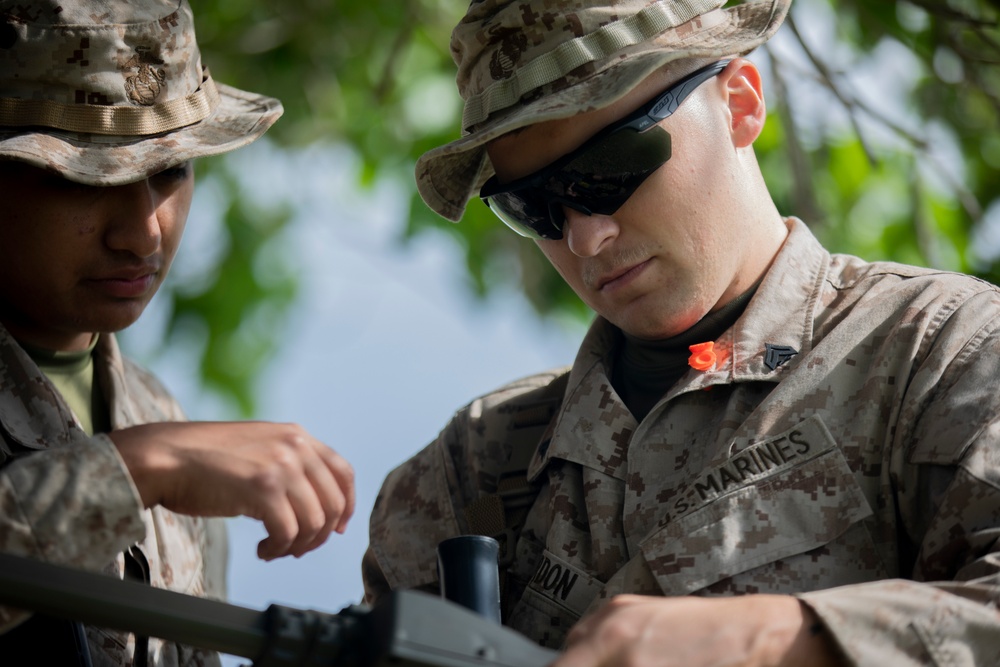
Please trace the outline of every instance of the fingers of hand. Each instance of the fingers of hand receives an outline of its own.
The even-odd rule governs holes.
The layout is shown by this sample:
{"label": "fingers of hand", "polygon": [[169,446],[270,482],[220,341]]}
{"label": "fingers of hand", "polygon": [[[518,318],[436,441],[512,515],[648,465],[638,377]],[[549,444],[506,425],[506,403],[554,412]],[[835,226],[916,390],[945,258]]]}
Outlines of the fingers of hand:
{"label": "fingers of hand", "polygon": [[[300,556],[324,543],[332,531],[345,527],[354,505],[353,471],[345,461],[324,445],[296,427],[291,427],[291,431],[279,439],[273,450],[270,463],[258,478],[265,507],[264,522],[269,534],[265,551],[272,557],[287,555]],[[284,506],[290,509],[290,514],[283,510]]]}
{"label": "fingers of hand", "polygon": [[342,504],[335,506],[339,514],[335,529],[338,533],[343,533],[346,529],[348,521],[353,515],[355,507],[355,495],[354,472],[350,464],[342,457],[330,448],[320,444],[320,456],[323,461],[325,468],[331,475],[338,493],[337,497],[343,500]]}
{"label": "fingers of hand", "polygon": [[298,556],[318,547],[326,541],[332,531],[340,525],[348,502],[346,495],[340,484],[324,463],[318,451],[315,460],[308,463],[305,469],[307,481],[299,490],[303,496],[302,500],[312,505],[314,500],[316,507],[312,513],[301,515],[309,518],[309,523],[300,526],[301,532],[300,538],[292,548],[292,553]]}
{"label": "fingers of hand", "polygon": [[[323,515],[323,524],[314,534],[313,539],[300,546],[302,551],[296,555],[315,549],[326,541],[332,531],[344,532],[348,521],[353,513],[355,499],[354,490],[353,469],[345,460],[328,447],[312,439],[309,443],[310,451],[303,457],[309,460],[304,467],[310,485],[309,489],[314,493],[322,509]],[[296,547],[301,545],[297,544],[293,547],[293,554]],[[303,494],[308,490],[302,488]]]}
{"label": "fingers of hand", "polygon": [[640,603],[648,598],[642,596],[630,595],[617,595],[593,613],[586,616],[573,626],[568,635],[566,642],[568,646],[592,638],[596,629],[602,627],[609,617],[614,617],[623,609],[632,605]]}
{"label": "fingers of hand", "polygon": [[286,502],[270,503],[266,505],[267,513],[260,517],[265,529],[269,536],[258,543],[257,556],[263,560],[272,560],[289,554],[289,550],[298,531],[298,520],[290,503]]}
{"label": "fingers of hand", "polygon": [[[640,608],[649,598],[643,596],[623,595],[614,598],[595,613],[584,618],[573,627],[567,638],[567,650],[551,667],[585,667],[626,666],[645,663],[643,656],[648,654],[645,634],[649,620],[636,615],[641,612]],[[660,656],[663,660],[655,664],[674,664],[665,656]]]}
{"label": "fingers of hand", "polygon": [[645,667],[702,666],[708,667],[765,664],[823,664],[812,660],[808,663],[783,661],[802,622],[801,604],[793,597],[768,595],[751,595],[726,598],[678,597],[656,597],[621,595],[611,600],[592,616],[581,621],[571,632],[567,641],[568,649],[552,667],[600,667],[641,665]]}
{"label": "fingers of hand", "polygon": [[633,646],[622,638],[611,637],[602,632],[602,637],[591,636],[579,638],[575,643],[571,644],[555,663],[549,667],[608,667],[612,665],[623,666],[632,664],[630,653]]}

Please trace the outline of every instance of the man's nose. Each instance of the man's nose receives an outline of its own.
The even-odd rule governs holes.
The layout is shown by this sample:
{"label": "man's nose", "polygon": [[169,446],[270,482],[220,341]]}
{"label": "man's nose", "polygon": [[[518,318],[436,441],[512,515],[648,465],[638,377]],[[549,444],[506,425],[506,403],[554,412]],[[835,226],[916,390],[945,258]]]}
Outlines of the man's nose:
{"label": "man's nose", "polygon": [[580,257],[589,257],[596,256],[612,243],[619,233],[618,223],[611,217],[602,215],[589,215],[563,205],[563,211],[565,218],[562,229],[564,237],[571,252]]}
{"label": "man's nose", "polygon": [[162,233],[157,215],[159,203],[157,191],[151,185],[148,179],[115,187],[114,197],[110,198],[115,209],[110,214],[114,220],[106,233],[106,242],[109,248],[116,250],[123,250],[143,258],[151,256],[160,248]]}

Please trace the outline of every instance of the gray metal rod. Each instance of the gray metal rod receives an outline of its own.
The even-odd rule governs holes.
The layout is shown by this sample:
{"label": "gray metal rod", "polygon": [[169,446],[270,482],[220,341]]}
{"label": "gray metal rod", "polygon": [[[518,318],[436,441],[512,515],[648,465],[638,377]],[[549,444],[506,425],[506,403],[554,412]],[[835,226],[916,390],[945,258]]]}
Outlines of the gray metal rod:
{"label": "gray metal rod", "polygon": [[272,605],[264,612],[160,589],[130,581],[0,553],[0,603],[97,626],[117,629],[249,658],[259,667],[337,666],[342,667],[546,667],[556,655],[515,632],[442,598],[415,591],[394,591],[372,609],[354,605],[336,615]]}
{"label": "gray metal rod", "polygon": [[117,580],[107,575],[79,570],[0,553],[0,602],[6,605],[37,611],[52,616],[77,620],[91,625],[128,631],[252,659],[260,655],[268,638],[263,613],[256,610],[152,587],[137,582]]}

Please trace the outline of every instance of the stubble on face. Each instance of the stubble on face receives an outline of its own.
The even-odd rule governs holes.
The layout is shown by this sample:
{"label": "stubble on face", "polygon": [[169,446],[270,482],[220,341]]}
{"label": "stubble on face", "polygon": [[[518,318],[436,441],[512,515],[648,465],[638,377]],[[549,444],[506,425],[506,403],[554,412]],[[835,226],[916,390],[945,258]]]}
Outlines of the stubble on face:
{"label": "stubble on face", "polygon": [[650,258],[654,253],[653,248],[648,244],[642,244],[626,248],[612,248],[605,253],[584,261],[581,272],[581,279],[587,288],[598,292],[604,286],[600,283],[605,277],[620,273]]}

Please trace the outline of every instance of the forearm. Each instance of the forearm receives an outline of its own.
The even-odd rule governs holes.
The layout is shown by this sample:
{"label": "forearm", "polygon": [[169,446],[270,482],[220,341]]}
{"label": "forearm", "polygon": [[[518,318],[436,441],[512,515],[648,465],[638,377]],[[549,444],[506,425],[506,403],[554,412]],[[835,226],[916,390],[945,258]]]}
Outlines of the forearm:
{"label": "forearm", "polygon": [[616,665],[637,665],[653,667],[715,667],[722,665],[749,667],[836,667],[846,664],[837,646],[824,631],[809,607],[791,595],[753,595],[727,597],[672,597],[619,595],[577,623],[567,637],[566,650],[551,667],[610,667]]}

